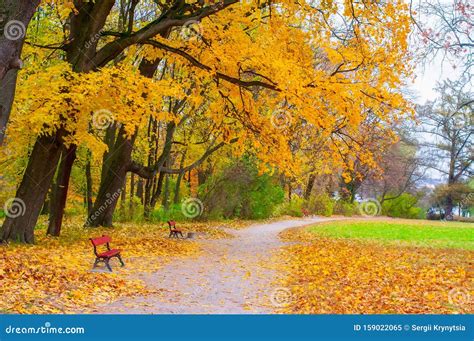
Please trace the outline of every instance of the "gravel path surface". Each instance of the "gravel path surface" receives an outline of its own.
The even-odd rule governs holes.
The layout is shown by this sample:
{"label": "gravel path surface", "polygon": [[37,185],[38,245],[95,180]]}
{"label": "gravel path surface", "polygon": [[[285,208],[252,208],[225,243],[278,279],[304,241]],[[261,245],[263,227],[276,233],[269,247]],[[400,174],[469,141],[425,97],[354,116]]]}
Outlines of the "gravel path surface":
{"label": "gravel path surface", "polygon": [[109,305],[100,307],[96,312],[115,313],[148,314],[254,314],[272,313],[275,308],[271,298],[276,289],[274,283],[278,275],[272,268],[272,254],[286,244],[278,238],[278,234],[285,229],[307,225],[321,221],[334,220],[330,218],[311,217],[294,220],[279,221],[266,224],[258,224],[239,230],[225,230],[235,237],[231,239],[209,240],[199,240],[204,251],[200,256],[177,260],[170,263],[157,272],[138,276],[149,285],[157,289],[164,289],[162,294],[156,295],[121,299]]}

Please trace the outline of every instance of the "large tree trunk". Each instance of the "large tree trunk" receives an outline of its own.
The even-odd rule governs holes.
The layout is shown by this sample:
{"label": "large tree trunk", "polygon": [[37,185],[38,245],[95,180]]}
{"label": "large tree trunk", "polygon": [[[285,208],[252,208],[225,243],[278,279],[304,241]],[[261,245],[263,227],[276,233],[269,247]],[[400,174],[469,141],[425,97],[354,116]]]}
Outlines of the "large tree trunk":
{"label": "large tree trunk", "polygon": [[89,216],[92,212],[93,204],[92,195],[93,197],[93,189],[92,187],[93,185],[91,167],[91,154],[89,150],[87,153],[87,159],[85,172],[86,174],[86,199],[87,213]]}
{"label": "large tree trunk", "polygon": [[61,142],[56,133],[56,136],[42,136],[38,138],[35,144],[22,181],[17,191],[13,204],[1,229],[1,239],[5,241],[10,240],[26,243],[34,243],[34,228],[40,213],[57,166],[61,152]]}
{"label": "large tree trunk", "polygon": [[1,91],[0,96],[0,145],[2,145],[5,134],[6,128],[9,118],[14,97],[16,85],[17,72],[22,66],[21,53],[27,28],[35,11],[41,0],[0,0],[0,87]]}
{"label": "large tree trunk", "polygon": [[165,184],[163,193],[162,204],[165,210],[168,210],[169,206],[169,188],[170,186],[169,175],[166,175],[165,178]]}
{"label": "large tree trunk", "polygon": [[65,209],[69,183],[71,173],[73,164],[76,158],[76,146],[74,145],[67,149],[63,147],[60,165],[57,174],[57,178],[52,190],[50,210],[49,223],[47,234],[54,236],[60,236],[61,227]]}
{"label": "large tree trunk", "polygon": [[126,177],[131,161],[131,155],[136,135],[129,140],[125,135],[125,130],[122,125],[116,139],[113,150],[109,154],[106,164],[107,166],[103,173],[103,178],[101,182],[98,194],[92,212],[87,219],[86,226],[92,227],[105,226],[112,226],[112,220],[114,211],[119,197],[122,191]]}
{"label": "large tree trunk", "polygon": [[133,173],[131,173],[130,186],[130,192],[129,211],[129,215],[131,218],[134,214],[134,206],[135,188],[135,174]]}
{"label": "large tree trunk", "polygon": [[307,185],[304,193],[304,197],[306,200],[310,198],[311,193],[314,186],[314,184],[316,177],[314,174],[311,174],[309,177]]}
{"label": "large tree trunk", "polygon": [[11,111],[12,106],[15,95],[18,70],[9,70],[5,76],[0,82],[0,139],[0,147],[3,143],[6,135],[6,130]]}

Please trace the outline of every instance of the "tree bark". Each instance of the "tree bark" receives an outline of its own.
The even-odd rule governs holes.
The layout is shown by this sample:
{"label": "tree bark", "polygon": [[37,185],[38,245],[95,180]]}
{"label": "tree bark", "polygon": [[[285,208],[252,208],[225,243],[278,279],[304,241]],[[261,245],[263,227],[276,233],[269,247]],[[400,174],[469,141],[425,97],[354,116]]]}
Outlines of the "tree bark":
{"label": "tree bark", "polygon": [[4,140],[6,135],[6,130],[11,111],[11,110],[15,95],[17,78],[18,70],[9,70],[6,74],[4,78],[0,82],[0,90],[1,88],[0,97],[0,146],[3,145]]}
{"label": "tree bark", "polygon": [[180,194],[180,187],[182,179],[184,175],[184,172],[181,172],[178,176],[175,187],[174,196],[174,204],[179,204]]}
{"label": "tree bark", "polygon": [[144,182],[142,178],[140,178],[138,179],[136,195],[139,198],[142,205],[144,204]]}
{"label": "tree bark", "polygon": [[50,209],[49,222],[47,233],[52,236],[59,236],[61,231],[61,227],[63,219],[71,173],[73,164],[76,158],[76,146],[74,145],[69,148],[62,147],[62,151],[61,160],[58,167],[57,176],[52,192]]}
{"label": "tree bark", "polygon": [[1,240],[6,241],[10,240],[25,243],[34,243],[34,229],[57,166],[61,152],[61,140],[58,133],[54,136],[42,136],[38,138],[35,144],[24,175],[21,183],[16,193],[15,203],[19,206],[20,210],[11,210],[11,214],[8,215],[1,229]]}
{"label": "tree bark", "polygon": [[314,174],[311,174],[309,177],[307,185],[305,190],[304,197],[306,200],[309,199],[313,188],[316,177]]}
{"label": "tree bark", "polygon": [[129,212],[130,216],[133,216],[134,212],[134,205],[135,187],[135,174],[133,173],[131,173],[130,186],[130,197],[129,208]]}
{"label": "tree bark", "polygon": [[162,204],[165,210],[168,210],[169,206],[169,186],[170,184],[169,179],[169,175],[165,175],[165,182],[164,189],[163,193]]}
{"label": "tree bark", "polygon": [[86,222],[86,226],[92,227],[105,226],[112,227],[112,220],[114,211],[119,197],[120,197],[131,161],[131,155],[136,134],[129,140],[125,134],[125,130],[123,126],[120,129],[114,145],[113,151],[109,153],[109,158],[107,162],[109,166],[105,171],[93,209]]}
{"label": "tree bark", "polygon": [[92,195],[93,197],[93,187],[92,189],[93,184],[91,168],[91,155],[90,151],[87,151],[87,159],[85,173],[86,171],[86,198],[87,212],[89,216],[92,212],[93,204]]}
{"label": "tree bark", "polygon": [[2,89],[0,96],[0,145],[2,145],[11,111],[11,108],[14,98],[16,86],[17,72],[22,66],[21,53],[27,28],[36,9],[41,0],[0,0],[0,89]]}

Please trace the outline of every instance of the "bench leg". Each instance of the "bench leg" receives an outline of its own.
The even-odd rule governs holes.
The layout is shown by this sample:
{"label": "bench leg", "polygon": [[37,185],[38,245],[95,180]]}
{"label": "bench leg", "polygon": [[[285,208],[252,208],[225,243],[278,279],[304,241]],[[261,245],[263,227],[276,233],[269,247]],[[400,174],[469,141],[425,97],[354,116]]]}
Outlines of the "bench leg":
{"label": "bench leg", "polygon": [[110,270],[108,271],[112,272],[112,269],[109,263],[109,260],[111,259],[106,259],[104,260],[106,267]]}
{"label": "bench leg", "polygon": [[98,259],[97,257],[94,263],[93,268],[95,269],[100,261],[99,257]]}
{"label": "bench leg", "polygon": [[117,255],[117,259],[118,258],[120,262],[122,267],[126,265],[125,264],[122,259],[120,255]]}

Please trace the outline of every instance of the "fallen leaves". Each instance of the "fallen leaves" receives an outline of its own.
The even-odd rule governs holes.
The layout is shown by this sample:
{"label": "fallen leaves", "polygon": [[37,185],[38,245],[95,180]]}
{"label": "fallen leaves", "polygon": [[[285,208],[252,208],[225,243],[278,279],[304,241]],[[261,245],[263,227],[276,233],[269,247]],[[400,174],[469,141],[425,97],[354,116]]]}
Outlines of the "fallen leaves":
{"label": "fallen leaves", "polygon": [[279,256],[287,260],[284,267],[288,275],[281,283],[293,293],[290,304],[279,311],[286,313],[319,314],[425,314],[474,313],[474,279],[472,275],[474,252],[461,250],[412,247],[404,245],[384,245],[372,242],[366,242],[347,239],[333,239],[316,237],[302,229],[282,234],[285,239],[304,241],[305,244],[286,247]]}
{"label": "fallen leaves", "polygon": [[[77,218],[66,222],[61,238],[46,237],[42,229],[36,231],[37,244],[32,246],[12,244],[0,247],[0,312],[27,313],[73,313],[79,311],[86,312],[91,310],[94,306],[110,302],[124,296],[144,295],[155,293],[154,289],[149,288],[135,275],[143,272],[156,270],[173,259],[199,254],[198,244],[191,241],[167,239],[168,230],[159,226],[150,224],[118,224],[113,228],[84,229]],[[121,268],[118,262],[112,261],[113,273],[90,271],[95,258],[89,238],[98,236],[105,234],[112,236],[112,247],[121,249],[127,267]]]}

